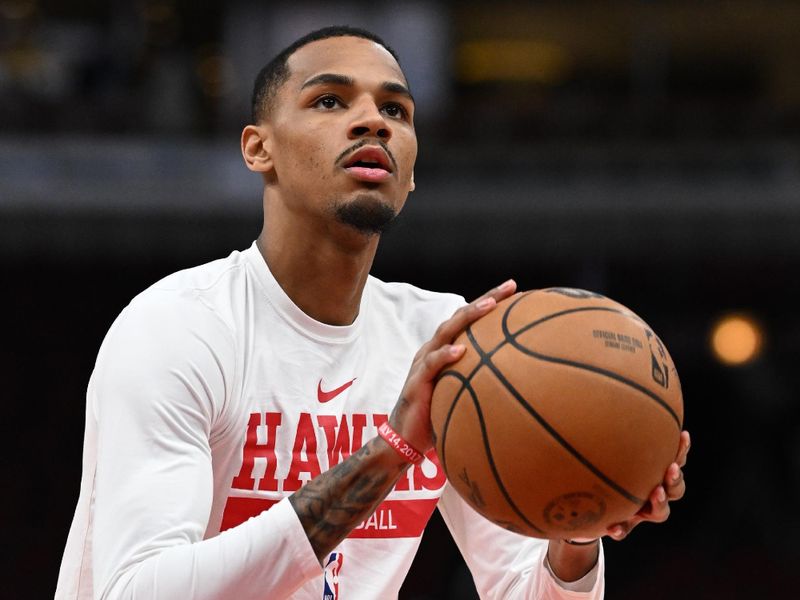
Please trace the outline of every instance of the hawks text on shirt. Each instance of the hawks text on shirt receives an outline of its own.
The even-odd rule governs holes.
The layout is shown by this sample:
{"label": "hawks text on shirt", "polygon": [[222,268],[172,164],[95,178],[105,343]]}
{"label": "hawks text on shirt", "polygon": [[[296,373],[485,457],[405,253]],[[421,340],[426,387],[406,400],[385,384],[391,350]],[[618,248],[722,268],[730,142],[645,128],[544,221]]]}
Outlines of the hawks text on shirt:
{"label": "hawks text on shirt", "polygon": [[[330,469],[362,447],[364,440],[373,437],[379,426],[388,419],[386,414],[369,414],[357,413],[338,416],[301,412],[295,426],[285,426],[285,416],[279,412],[257,412],[250,415],[244,440],[242,467],[233,479],[220,530],[225,530],[235,526],[260,513],[280,500],[286,493],[298,490],[304,483],[320,474],[325,464]],[[430,497],[394,498],[390,495],[369,518],[359,525],[349,536],[355,538],[391,538],[420,536],[438,500]],[[445,485],[446,477],[432,449],[423,463],[415,465],[400,478],[392,492],[409,492],[438,491]],[[292,448],[289,466],[280,464],[275,446]],[[291,436],[291,444],[287,443],[287,436]]]}

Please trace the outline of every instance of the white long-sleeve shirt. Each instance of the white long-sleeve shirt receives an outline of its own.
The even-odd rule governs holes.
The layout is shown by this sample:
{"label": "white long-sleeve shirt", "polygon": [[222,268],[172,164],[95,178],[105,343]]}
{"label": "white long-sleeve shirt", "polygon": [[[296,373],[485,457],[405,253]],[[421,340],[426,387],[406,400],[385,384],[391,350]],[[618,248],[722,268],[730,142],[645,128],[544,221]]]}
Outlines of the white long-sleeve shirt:
{"label": "white long-sleeve shirt", "polygon": [[395,598],[409,568],[428,519],[437,505],[470,567],[481,595],[488,598],[601,598],[603,594],[603,559],[577,586],[590,592],[571,591],[555,580],[545,565],[546,542],[509,533],[478,516],[448,485],[433,451],[422,464],[410,468],[375,512],[333,551],[322,569],[287,497],[315,476],[347,458],[373,436],[393,408],[415,352],[463,302],[462,298],[368,278],[356,322],[342,327],[322,324],[305,315],[280,288],[254,244],[244,252],[169,276],[135,298],[112,325],[102,346],[88,388],[81,492],[63,558],[56,599],[121,598],[172,599],[269,599],[350,600]]}

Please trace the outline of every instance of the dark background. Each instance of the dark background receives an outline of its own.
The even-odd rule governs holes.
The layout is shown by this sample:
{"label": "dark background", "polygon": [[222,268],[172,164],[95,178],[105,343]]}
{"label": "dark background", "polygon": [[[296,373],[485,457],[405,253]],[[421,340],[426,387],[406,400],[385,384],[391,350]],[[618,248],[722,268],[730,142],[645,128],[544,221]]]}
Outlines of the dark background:
{"label": "dark background", "polygon": [[[525,288],[564,285],[597,290],[622,302],[646,318],[667,344],[680,371],[685,396],[686,426],[693,435],[686,494],[664,526],[643,525],[622,543],[607,542],[607,598],[782,598],[795,591],[800,547],[800,405],[795,378],[800,348],[800,143],[800,3],[787,1],[467,2],[451,3],[293,2],[86,1],[0,0],[0,266],[3,325],[0,371],[5,387],[4,449],[6,538],[0,592],[5,598],[52,597],[64,543],[78,494],[86,385],[104,332],[131,297],[164,275],[247,247],[260,230],[260,182],[240,164],[238,141],[254,73],[274,52],[308,30],[335,22],[371,27],[397,49],[418,101],[419,158],[415,190],[396,227],[384,239],[373,270],[377,276],[471,297],[511,275]],[[441,521],[435,515],[401,595],[403,599],[472,598],[469,576]],[[723,366],[709,352],[708,337],[714,321],[730,311],[747,312],[761,322],[766,342],[759,358],[739,367]]]}

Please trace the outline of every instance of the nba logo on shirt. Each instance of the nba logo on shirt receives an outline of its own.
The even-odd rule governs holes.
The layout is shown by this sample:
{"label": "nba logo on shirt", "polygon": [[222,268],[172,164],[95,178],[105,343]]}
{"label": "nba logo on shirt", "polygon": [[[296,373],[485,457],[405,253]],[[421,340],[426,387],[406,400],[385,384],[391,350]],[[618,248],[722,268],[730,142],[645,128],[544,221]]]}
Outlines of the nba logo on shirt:
{"label": "nba logo on shirt", "polygon": [[343,554],[334,551],[330,556],[324,568],[324,583],[323,600],[339,600],[339,574],[343,561]]}

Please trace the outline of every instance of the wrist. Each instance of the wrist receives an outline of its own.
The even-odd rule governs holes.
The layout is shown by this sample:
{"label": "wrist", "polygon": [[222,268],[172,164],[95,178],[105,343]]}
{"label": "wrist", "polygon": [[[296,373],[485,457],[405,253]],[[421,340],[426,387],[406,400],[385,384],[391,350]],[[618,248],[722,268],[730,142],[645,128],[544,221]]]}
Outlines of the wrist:
{"label": "wrist", "polygon": [[575,582],[589,573],[598,562],[601,548],[599,539],[584,538],[588,543],[580,545],[574,543],[574,537],[571,543],[563,539],[551,539],[547,551],[547,558],[551,571],[555,577],[564,582]]}
{"label": "wrist", "polygon": [[424,455],[415,447],[392,428],[388,421],[384,421],[378,428],[379,437],[402,459],[410,464],[420,464],[424,459]]}

